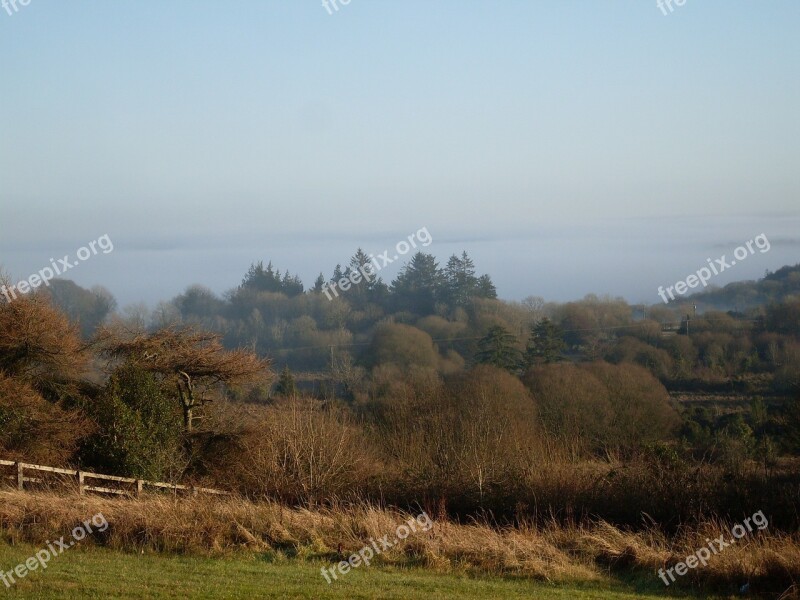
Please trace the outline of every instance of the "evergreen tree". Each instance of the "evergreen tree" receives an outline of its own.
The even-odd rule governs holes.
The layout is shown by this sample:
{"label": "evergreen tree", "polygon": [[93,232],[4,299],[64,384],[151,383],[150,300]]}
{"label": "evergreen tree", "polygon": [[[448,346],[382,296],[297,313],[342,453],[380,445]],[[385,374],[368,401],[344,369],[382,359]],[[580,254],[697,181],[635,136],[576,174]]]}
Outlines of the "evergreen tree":
{"label": "evergreen tree", "polygon": [[280,291],[281,291],[290,297],[294,297],[303,293],[304,289],[302,282],[298,276],[290,276],[288,269],[287,268],[280,285]]}
{"label": "evergreen tree", "polygon": [[435,313],[435,305],[442,292],[442,273],[433,255],[417,252],[408,264],[404,266],[397,278],[392,284],[392,292],[395,298],[395,304],[399,310],[406,310],[419,315],[429,315]]}
{"label": "evergreen tree", "polygon": [[478,280],[475,274],[474,262],[469,257],[466,252],[462,252],[461,258],[453,254],[449,259],[444,271],[445,289],[445,300],[453,307],[466,307],[474,293],[478,285]]}
{"label": "evergreen tree", "polygon": [[276,389],[276,393],[281,396],[290,397],[296,395],[297,392],[295,379],[287,364],[283,369],[280,374]]}
{"label": "evergreen tree", "polygon": [[100,428],[86,440],[82,452],[83,458],[111,473],[128,476],[155,479],[161,479],[169,475],[170,468],[181,460],[182,448],[181,415],[171,398],[165,394],[163,385],[155,375],[126,363],[115,371],[89,409]]}
{"label": "evergreen tree", "polygon": [[335,268],[331,279],[331,283],[334,283],[338,285],[338,283],[345,275],[341,268],[341,264],[337,264]]}
{"label": "evergreen tree", "polygon": [[274,292],[282,292],[292,297],[303,293],[303,286],[302,282],[298,276],[291,276],[287,270],[282,277],[280,271],[274,269],[271,260],[265,270],[262,260],[257,263],[253,263],[250,267],[242,282],[241,287],[259,291]]}
{"label": "evergreen tree", "polygon": [[461,256],[451,255],[444,270],[444,290],[441,298],[452,308],[461,307],[467,307],[473,297],[497,299],[497,291],[489,275],[485,274],[477,278],[474,263],[465,251]]}
{"label": "evergreen tree", "polygon": [[[345,274],[349,276],[353,273],[360,273],[356,278],[360,277],[360,281],[352,285],[351,289],[348,293],[348,300],[356,309],[363,309],[367,303],[375,301],[376,291],[382,283],[378,277],[374,274],[375,268],[369,256],[359,247],[355,254],[350,260],[348,268]],[[366,272],[367,277],[363,276]]]}
{"label": "evergreen tree", "polygon": [[[369,269],[374,270],[374,265],[368,255],[359,247],[354,255],[350,258],[349,266],[352,271],[358,271],[365,267],[364,271],[369,272]],[[365,288],[369,287],[369,282],[362,282],[366,284]]]}
{"label": "evergreen tree", "polygon": [[521,365],[521,352],[516,348],[518,341],[515,336],[500,326],[494,326],[488,332],[478,343],[478,351],[475,358],[478,363],[492,365],[510,371],[516,371]]}
{"label": "evergreen tree", "polygon": [[321,272],[316,280],[312,289],[313,293],[321,293],[326,282],[325,281],[324,276]]}
{"label": "evergreen tree", "polygon": [[565,345],[560,327],[547,318],[543,319],[530,327],[530,335],[526,349],[525,361],[528,366],[538,363],[543,363],[547,364],[556,362],[562,359],[562,353],[565,348]]}
{"label": "evergreen tree", "polygon": [[488,274],[479,276],[476,288],[476,296],[484,298],[493,299],[497,299],[497,293],[496,288]]}

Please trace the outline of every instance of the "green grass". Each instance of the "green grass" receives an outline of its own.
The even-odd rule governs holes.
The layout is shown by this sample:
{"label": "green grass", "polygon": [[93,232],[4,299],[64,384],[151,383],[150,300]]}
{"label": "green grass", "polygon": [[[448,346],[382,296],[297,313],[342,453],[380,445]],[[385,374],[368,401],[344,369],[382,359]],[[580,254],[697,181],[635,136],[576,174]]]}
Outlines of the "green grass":
{"label": "green grass", "polygon": [[[328,585],[320,573],[321,564],[282,559],[276,563],[246,555],[224,558],[127,554],[93,547],[71,549],[52,559],[46,570],[32,572],[8,589],[0,582],[0,598],[35,598],[39,599],[106,598],[237,598],[356,599],[438,600],[448,598],[573,600],[597,599],[639,600],[664,597],[666,590],[658,580],[627,584],[615,581],[556,585],[517,578],[477,577],[460,574],[444,574],[422,569],[404,569],[373,566],[356,568],[338,581]],[[7,572],[39,549],[29,545],[0,545],[0,568]]]}

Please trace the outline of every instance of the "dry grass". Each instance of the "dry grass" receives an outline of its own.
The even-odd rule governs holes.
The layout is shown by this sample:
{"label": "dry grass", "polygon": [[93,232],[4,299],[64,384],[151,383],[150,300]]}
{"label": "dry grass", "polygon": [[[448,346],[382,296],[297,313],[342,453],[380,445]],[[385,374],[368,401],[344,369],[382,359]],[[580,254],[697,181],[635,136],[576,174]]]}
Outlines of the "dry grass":
{"label": "dry grass", "polygon": [[[701,574],[691,570],[687,576],[698,582],[706,582],[716,585],[722,585],[733,577],[740,581],[746,581],[756,587],[767,587],[773,582],[796,584],[800,582],[800,536],[769,533],[765,530],[756,534],[747,535],[712,558]],[[724,532],[727,540],[731,540],[730,524],[719,522],[708,522],[695,531],[685,532],[671,549],[670,564],[683,559],[689,554],[685,549],[689,547],[691,552],[708,544],[707,540],[716,538]]]}
{"label": "dry grass", "polygon": [[[202,497],[178,498],[165,495],[146,496],[141,499],[112,499],[0,490],[0,535],[9,543],[40,544],[69,533],[80,522],[101,511],[111,525],[104,533],[93,536],[97,544],[130,552],[171,552],[212,556],[244,551],[310,559],[338,561],[365,546],[371,540],[389,534],[391,539],[398,526],[414,516],[365,504],[312,510],[286,507],[276,503],[253,503],[243,500]],[[379,557],[377,562],[416,565],[442,571],[469,570],[495,574],[511,574],[556,582],[601,580],[609,571],[638,573],[655,578],[657,569],[675,564],[730,528],[724,523],[712,523],[669,539],[654,529],[642,532],[626,532],[604,522],[581,526],[550,525],[497,528],[485,523],[460,524],[437,520],[429,532],[417,531]],[[784,590],[800,578],[800,537],[764,532],[753,533],[713,557],[707,566],[690,571],[681,583],[722,587],[750,583],[753,589]]]}

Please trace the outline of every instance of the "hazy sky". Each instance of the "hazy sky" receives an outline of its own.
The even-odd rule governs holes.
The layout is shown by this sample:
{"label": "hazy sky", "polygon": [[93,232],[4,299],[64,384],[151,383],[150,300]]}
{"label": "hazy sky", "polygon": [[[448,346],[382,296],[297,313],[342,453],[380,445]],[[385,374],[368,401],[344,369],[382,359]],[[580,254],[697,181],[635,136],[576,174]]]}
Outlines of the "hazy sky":
{"label": "hazy sky", "polygon": [[783,264],[800,262],[800,1],[689,0],[665,17],[654,0],[572,1],[354,0],[330,15],[318,0],[239,1],[34,0],[0,16],[0,263],[18,280],[107,233],[115,250],[92,258],[68,273],[80,285],[105,284],[122,303],[168,299],[194,282],[221,292],[237,284],[253,260],[271,260],[311,283],[321,269],[328,275],[359,246],[378,254],[424,226],[435,240],[427,249],[442,260],[466,248],[482,272],[491,272],[502,297],[516,300],[533,293],[555,300],[575,299],[589,292],[623,295],[632,302],[658,302],[657,285],[669,285],[762,232],[773,242],[769,253],[755,255],[716,279],[713,283],[756,277]]}

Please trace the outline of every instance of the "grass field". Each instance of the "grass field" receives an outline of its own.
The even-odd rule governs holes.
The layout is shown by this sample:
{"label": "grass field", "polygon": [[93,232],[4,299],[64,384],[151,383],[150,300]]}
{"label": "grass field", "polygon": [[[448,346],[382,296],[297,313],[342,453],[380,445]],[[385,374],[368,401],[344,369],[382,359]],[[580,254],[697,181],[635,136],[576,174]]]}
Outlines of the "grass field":
{"label": "grass field", "polygon": [[[205,558],[148,554],[138,555],[96,548],[75,548],[54,558],[46,570],[33,572],[8,589],[0,583],[0,596],[10,598],[64,599],[91,598],[154,598],[158,599],[197,598],[396,599],[411,600],[415,599],[434,600],[456,598],[495,599],[541,599],[545,600],[596,599],[638,600],[664,597],[666,589],[657,582],[647,582],[645,586],[615,582],[552,585],[527,579],[494,577],[478,578],[455,574],[443,574],[421,569],[403,569],[372,566],[351,571],[341,580],[328,585],[320,573],[320,565],[296,561],[272,563],[257,557]],[[30,545],[0,545],[0,567],[6,572],[36,552],[37,547]]]}

